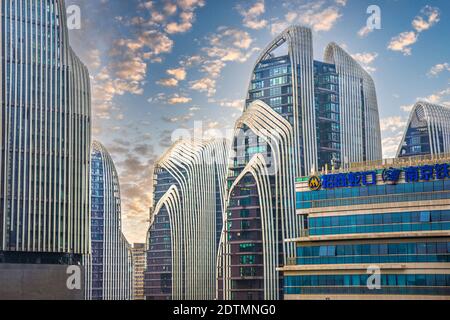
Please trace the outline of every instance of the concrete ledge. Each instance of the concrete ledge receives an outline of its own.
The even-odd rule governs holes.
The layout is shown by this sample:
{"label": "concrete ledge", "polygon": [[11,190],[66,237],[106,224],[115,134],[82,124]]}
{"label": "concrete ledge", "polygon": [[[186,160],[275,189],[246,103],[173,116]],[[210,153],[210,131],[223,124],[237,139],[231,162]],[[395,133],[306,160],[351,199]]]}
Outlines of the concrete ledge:
{"label": "concrete ledge", "polygon": [[81,274],[80,284],[82,288],[71,290],[67,286],[67,281],[71,274],[67,274],[68,265],[48,265],[26,264],[0,264],[0,300],[84,300],[84,267],[80,266]]}

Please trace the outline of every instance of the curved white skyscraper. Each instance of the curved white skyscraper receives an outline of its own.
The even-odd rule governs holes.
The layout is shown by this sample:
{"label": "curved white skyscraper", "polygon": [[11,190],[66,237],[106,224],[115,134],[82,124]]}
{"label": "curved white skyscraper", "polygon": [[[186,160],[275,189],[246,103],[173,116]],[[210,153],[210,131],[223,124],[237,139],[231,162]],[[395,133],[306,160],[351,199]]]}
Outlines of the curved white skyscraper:
{"label": "curved white skyscraper", "polygon": [[217,248],[222,229],[226,170],[228,159],[228,146],[225,140],[203,141],[179,140],[155,163],[154,178],[154,204],[147,239],[147,269],[145,273],[144,291],[147,300],[167,300],[171,299],[206,300],[215,298],[216,288],[216,274]]}
{"label": "curved white skyscraper", "polygon": [[351,56],[335,43],[330,43],[326,49],[324,61],[335,66],[339,79],[339,89],[340,93],[339,97],[341,136],[341,160],[346,163],[376,160],[380,159],[382,154],[380,124],[376,90],[374,82],[372,78]]}
{"label": "curved white skyscraper", "polygon": [[446,153],[450,153],[450,108],[421,101],[415,104],[411,112],[406,129],[401,142],[397,153],[397,157],[404,157],[424,155],[436,155]]}
{"label": "curved white skyscraper", "polygon": [[89,252],[89,166],[91,131],[91,107],[89,73],[87,69],[73,51],[69,44],[65,5],[63,0],[2,0],[0,6],[1,23],[0,28],[1,33],[0,50],[1,57],[0,70],[0,92],[1,100],[0,123],[0,260],[13,263],[60,264],[75,264],[81,261],[81,256]]}
{"label": "curved white skyscraper", "polygon": [[122,232],[120,187],[119,180],[112,158],[101,143],[94,141],[92,145],[91,158],[91,240],[92,254],[86,257],[86,298],[90,300],[133,300],[133,274],[131,248]]}
{"label": "curved white skyscraper", "polygon": [[264,50],[255,64],[248,91],[244,113],[236,124],[232,150],[232,162],[229,168],[226,217],[220,246],[218,266],[218,298],[244,300],[273,300],[282,297],[282,280],[276,268],[286,264],[287,259],[294,255],[294,246],[282,240],[301,236],[305,223],[295,213],[295,178],[319,171],[323,168],[340,167],[352,162],[377,160],[382,158],[379,119],[375,87],[371,77],[342,49],[333,43],[326,48],[325,62],[314,61],[313,56],[312,33],[309,28],[292,26],[275,38]]}

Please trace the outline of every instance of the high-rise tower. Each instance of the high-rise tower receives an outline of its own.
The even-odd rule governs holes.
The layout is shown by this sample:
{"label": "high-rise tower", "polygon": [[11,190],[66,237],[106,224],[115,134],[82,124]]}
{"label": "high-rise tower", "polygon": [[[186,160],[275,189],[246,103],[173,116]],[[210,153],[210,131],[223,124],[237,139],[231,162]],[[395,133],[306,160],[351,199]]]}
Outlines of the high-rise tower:
{"label": "high-rise tower", "polygon": [[121,203],[119,179],[112,159],[104,146],[95,140],[92,145],[91,158],[91,240],[92,254],[86,257],[86,298],[94,300],[131,300],[133,296],[133,273],[131,248],[122,232],[121,214]]}
{"label": "high-rise tower", "polygon": [[282,281],[276,269],[293,253],[294,247],[282,240],[300,235],[306,224],[295,213],[295,178],[331,166],[338,168],[352,162],[381,159],[381,142],[378,109],[374,82],[368,73],[340,47],[333,43],[327,47],[324,62],[313,61],[312,31],[307,28],[294,26],[285,30],[268,45],[255,64],[248,91],[246,107],[242,116],[236,123],[234,140],[232,146],[233,156],[228,179],[227,211],[220,249],[221,258],[218,264],[219,275],[218,298],[233,299],[280,299],[282,290]]}
{"label": "high-rise tower", "polygon": [[225,140],[197,141],[180,140],[173,145],[158,161],[155,166],[154,195],[154,204],[147,239],[147,268],[145,274],[144,292],[147,300],[161,300],[178,299],[201,300],[214,299],[216,290],[216,274],[217,252],[219,240],[222,230],[226,170],[228,159],[228,145]]}
{"label": "high-rise tower", "polygon": [[81,255],[88,252],[89,246],[88,228],[89,224],[89,152],[91,135],[90,124],[91,109],[89,75],[88,71],[70,47],[69,42],[64,1],[59,0],[25,1],[11,0],[1,2],[1,37],[0,50],[2,58],[1,64],[0,91],[2,106],[0,114],[1,129],[0,136],[0,252],[6,261],[21,263],[37,263],[44,260],[56,264],[80,261]]}

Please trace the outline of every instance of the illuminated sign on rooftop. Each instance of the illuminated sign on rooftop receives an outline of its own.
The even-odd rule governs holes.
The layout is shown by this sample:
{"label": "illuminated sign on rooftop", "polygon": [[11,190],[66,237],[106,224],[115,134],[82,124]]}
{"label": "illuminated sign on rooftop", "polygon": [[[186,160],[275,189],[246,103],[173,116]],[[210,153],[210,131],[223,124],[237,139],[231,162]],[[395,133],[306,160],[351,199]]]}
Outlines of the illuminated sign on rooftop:
{"label": "illuminated sign on rooftop", "polygon": [[[397,184],[403,174],[406,183],[418,182],[423,181],[442,180],[450,178],[450,164],[437,164],[433,165],[416,166],[401,168],[391,168],[383,170],[381,175],[382,181],[386,184]],[[321,183],[319,183],[315,180],[311,184],[312,178],[317,177],[315,176],[311,177],[309,184],[310,189],[314,191],[322,189],[331,189],[349,187],[356,187],[376,185],[378,172],[376,170],[372,171],[343,173],[321,175]]]}

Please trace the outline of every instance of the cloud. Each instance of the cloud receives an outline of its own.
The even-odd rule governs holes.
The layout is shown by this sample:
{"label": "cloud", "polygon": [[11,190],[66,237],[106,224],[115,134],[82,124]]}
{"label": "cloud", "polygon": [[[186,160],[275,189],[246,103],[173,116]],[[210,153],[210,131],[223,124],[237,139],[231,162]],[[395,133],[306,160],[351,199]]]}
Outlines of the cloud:
{"label": "cloud", "polygon": [[188,103],[192,101],[192,98],[187,97],[183,96],[180,96],[179,94],[175,94],[168,98],[167,103],[172,105],[177,104],[183,104]]}
{"label": "cloud", "polygon": [[[420,101],[429,102],[427,103],[437,104],[445,106],[450,107],[450,87],[443,89],[424,97],[420,97],[416,98],[416,102]],[[410,104],[408,105],[402,105],[400,108],[404,111],[408,113],[412,111],[414,104]]]}
{"label": "cloud", "polygon": [[380,124],[381,132],[396,132],[405,127],[406,125],[407,120],[403,117],[397,116],[391,116],[393,117],[389,117],[381,119]]}
{"label": "cloud", "polygon": [[238,5],[236,8],[241,16],[243,17],[243,25],[248,28],[256,30],[263,29],[268,25],[268,21],[264,19],[260,19],[260,16],[265,13],[265,4],[264,0],[261,0],[254,3],[253,5],[249,6]]}
{"label": "cloud", "polygon": [[378,56],[378,53],[374,52],[373,53],[365,52],[364,53],[360,53],[352,54],[351,56],[359,63],[360,63],[363,68],[368,72],[375,72],[376,70],[377,69],[372,66],[372,64]]}
{"label": "cloud", "polygon": [[417,99],[419,101],[423,101],[428,102],[434,104],[439,104],[447,106],[450,106],[450,87],[447,88],[439,91],[438,91],[426,97],[422,97]]}
{"label": "cloud", "polygon": [[383,152],[383,158],[387,159],[391,158],[395,158],[400,144],[403,136],[403,132],[397,132],[395,135],[383,138],[382,140]]}
{"label": "cloud", "polygon": [[157,81],[157,85],[158,84],[162,86],[169,87],[174,87],[178,86],[178,80],[173,78],[165,78]]}
{"label": "cloud", "polygon": [[405,55],[411,55],[412,51],[413,50],[409,47],[413,44],[417,42],[418,38],[418,34],[412,31],[408,31],[410,32],[404,32],[395,37],[391,39],[391,41],[388,46],[388,50],[389,49],[393,51],[399,51],[401,52]]}
{"label": "cloud", "polygon": [[417,42],[419,37],[419,34],[424,31],[429,29],[433,26],[440,21],[440,13],[438,8],[431,7],[426,5],[421,11],[421,15],[416,16],[414,20],[412,21],[412,25],[415,31],[405,31],[394,37],[393,37],[388,45],[389,50],[402,52],[406,56],[412,54],[411,46]]}
{"label": "cloud", "polygon": [[[261,49],[252,47],[253,40],[248,32],[234,28],[228,27],[219,27],[215,33],[211,34],[206,37],[207,45],[201,49],[203,56],[195,56],[195,59],[190,61],[191,66],[195,64],[201,65],[199,71],[205,75],[201,79],[190,81],[190,89],[204,93],[209,97],[215,96],[216,90],[216,84],[222,70],[226,67],[227,63],[232,62],[244,63],[257,51]],[[186,59],[182,64],[187,65]]]}
{"label": "cloud", "polygon": [[167,73],[168,74],[172,76],[177,80],[181,81],[186,79],[187,73],[185,68],[183,67],[179,67],[181,68],[170,69],[166,71]]}
{"label": "cloud", "polygon": [[417,32],[421,32],[429,29],[433,26],[440,21],[440,12],[438,8],[432,7],[427,5],[421,10],[422,16],[418,16],[413,20],[412,24],[414,28]]}
{"label": "cloud", "polygon": [[345,6],[346,6],[347,2],[347,0],[335,0],[335,1],[338,5]]}
{"label": "cloud", "polygon": [[359,37],[363,38],[367,36],[369,34],[375,30],[374,28],[369,28],[367,25],[363,27],[357,32],[359,33],[357,33]]}
{"label": "cloud", "polygon": [[235,109],[239,111],[242,111],[244,107],[245,101],[242,99],[230,100],[226,99],[220,100],[217,101],[213,99],[213,100],[208,101],[212,103],[217,103],[219,106],[227,108],[231,108]]}
{"label": "cloud", "polygon": [[148,219],[149,209],[151,205],[151,194],[153,181],[152,172],[153,164],[157,157],[154,149],[152,140],[147,133],[143,134],[129,123],[123,128],[122,132],[126,138],[116,138],[103,142],[111,155],[119,175],[122,206],[122,223],[124,232],[130,242],[143,242],[148,228]]}
{"label": "cloud", "polygon": [[167,117],[167,116],[162,117],[162,120],[168,123],[184,123],[188,121],[193,118],[194,114],[195,113],[191,112],[182,116]]}
{"label": "cloud", "polygon": [[179,67],[181,68],[169,69],[165,72],[172,77],[173,78],[164,78],[157,81],[157,84],[167,87],[174,87],[178,86],[179,82],[185,80],[187,75],[186,69],[183,67]]}
{"label": "cloud", "polygon": [[441,73],[445,71],[450,71],[450,64],[446,62],[445,63],[439,64],[437,64],[431,68],[427,75],[430,77],[435,77],[439,75]]}
{"label": "cloud", "polygon": [[190,83],[190,88],[197,91],[202,92],[206,92],[208,97],[209,97],[213,96],[216,92],[216,80],[212,78],[205,77],[198,80],[192,81]]}
{"label": "cloud", "polygon": [[[342,16],[342,14],[339,7],[334,5],[327,5],[327,2],[322,0],[313,2],[305,3],[298,1],[290,1],[285,3],[284,6],[289,12],[284,16],[284,20],[274,19],[271,26],[271,33],[275,35],[281,32],[290,25],[295,24],[299,24],[310,27],[317,32],[331,30],[337,22]],[[345,1],[337,1],[336,4],[342,6]]]}
{"label": "cloud", "polygon": [[404,105],[400,106],[400,109],[404,111],[405,112],[410,113],[412,110],[414,106],[414,104],[410,104],[408,105]]}
{"label": "cloud", "polygon": [[395,157],[405,129],[407,122],[407,118],[398,116],[392,116],[380,120],[381,134],[382,132],[383,158],[391,158]]}

